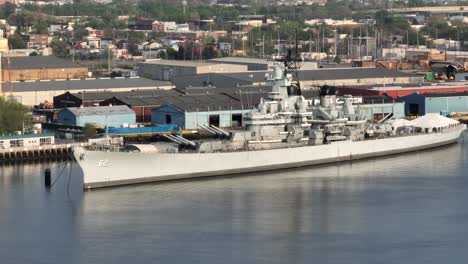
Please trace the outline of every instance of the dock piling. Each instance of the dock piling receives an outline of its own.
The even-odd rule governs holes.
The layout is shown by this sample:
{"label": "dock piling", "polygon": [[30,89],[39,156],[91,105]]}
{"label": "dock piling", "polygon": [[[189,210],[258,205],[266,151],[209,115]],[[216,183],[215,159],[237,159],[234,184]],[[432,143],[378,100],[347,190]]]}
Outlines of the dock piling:
{"label": "dock piling", "polygon": [[47,170],[46,168],[44,172],[45,180],[45,187],[48,189],[52,188],[51,187],[51,171],[48,167]]}

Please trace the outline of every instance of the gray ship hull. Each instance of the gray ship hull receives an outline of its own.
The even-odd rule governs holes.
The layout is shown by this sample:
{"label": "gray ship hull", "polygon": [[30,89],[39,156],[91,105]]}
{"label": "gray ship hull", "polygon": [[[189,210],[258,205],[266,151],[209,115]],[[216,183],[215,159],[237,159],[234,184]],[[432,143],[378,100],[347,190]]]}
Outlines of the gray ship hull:
{"label": "gray ship hull", "polygon": [[463,125],[443,133],[434,133],[360,141],[342,141],[324,145],[278,149],[216,153],[172,153],[116,152],[86,150],[80,147],[74,148],[74,155],[84,173],[84,189],[98,188],[131,184],[212,176],[281,169],[329,163],[381,156],[433,148],[456,142],[467,126]]}

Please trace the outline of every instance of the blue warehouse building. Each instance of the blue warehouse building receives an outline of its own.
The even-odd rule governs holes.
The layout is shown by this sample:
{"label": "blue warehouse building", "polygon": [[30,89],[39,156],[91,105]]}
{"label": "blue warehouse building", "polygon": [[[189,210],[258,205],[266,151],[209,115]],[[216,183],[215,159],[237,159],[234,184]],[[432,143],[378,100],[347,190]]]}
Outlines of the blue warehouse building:
{"label": "blue warehouse building", "polygon": [[405,103],[400,100],[396,100],[390,97],[386,96],[364,96],[360,105],[360,107],[364,109],[368,120],[377,121],[382,119],[387,116],[395,118],[401,118],[405,116]]}
{"label": "blue warehouse building", "polygon": [[164,125],[171,124],[183,129],[197,129],[201,126],[206,125],[213,125],[219,127],[237,127],[242,125],[242,118],[243,114],[251,111],[252,107],[246,103],[245,107],[236,97],[223,93],[221,94],[205,94],[174,97],[163,105],[152,110],[152,121],[153,125]]}
{"label": "blue warehouse building", "polygon": [[422,94],[416,93],[401,97],[399,99],[405,102],[405,111],[407,115],[424,115],[427,113],[439,113],[447,115],[454,112],[468,112],[468,92],[464,92],[460,93],[426,93]]}
{"label": "blue warehouse building", "polygon": [[79,126],[83,127],[87,124],[93,124],[97,127],[101,128],[110,127],[120,127],[125,124],[132,124],[136,123],[136,115],[134,111],[125,105],[120,105],[116,106],[108,106],[86,107],[76,107],[66,108],[59,112],[58,117],[58,122],[62,124],[74,126]]}

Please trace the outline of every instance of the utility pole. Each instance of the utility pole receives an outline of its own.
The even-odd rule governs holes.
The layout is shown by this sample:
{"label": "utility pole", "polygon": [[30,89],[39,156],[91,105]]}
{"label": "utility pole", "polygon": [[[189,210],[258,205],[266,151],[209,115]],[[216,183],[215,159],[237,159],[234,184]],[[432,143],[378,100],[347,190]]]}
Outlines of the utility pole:
{"label": "utility pole", "polygon": [[3,79],[2,64],[2,54],[0,51],[0,90],[2,94],[3,97],[5,97],[5,93],[3,87]]}
{"label": "utility pole", "polygon": [[111,63],[110,65],[111,61],[110,52],[110,48],[108,48],[108,72],[110,75],[111,71]]}
{"label": "utility pole", "polygon": [[325,28],[323,25],[322,32],[322,52],[325,52],[324,40],[325,38]]}
{"label": "utility pole", "polygon": [[309,57],[312,51],[312,35],[310,32],[309,37]]}
{"label": "utility pole", "polygon": [[337,54],[337,45],[338,39],[337,34],[337,30],[335,27],[334,34],[334,55],[336,58]]}
{"label": "utility pole", "polygon": [[407,46],[409,46],[409,30],[407,30]]}
{"label": "utility pole", "polygon": [[320,38],[320,28],[317,32],[317,36],[316,47],[316,52],[319,53]]}
{"label": "utility pole", "polygon": [[277,36],[278,34],[277,43],[278,43],[277,46],[278,44],[277,49],[277,58],[279,58],[280,54],[280,45],[281,47],[280,40],[280,33],[278,32]]}
{"label": "utility pole", "polygon": [[419,29],[416,29],[417,39],[417,45],[419,48]]}
{"label": "utility pole", "polygon": [[359,60],[362,60],[362,56],[361,52],[362,46],[361,48],[362,42],[361,44],[362,38],[362,28],[360,27],[359,35],[358,46],[358,50]]}
{"label": "utility pole", "polygon": [[263,34],[262,39],[262,58],[265,58],[265,34]]}
{"label": "utility pole", "polygon": [[366,27],[366,55],[368,58],[369,54],[369,44],[368,46],[369,42],[369,34],[367,24]]}

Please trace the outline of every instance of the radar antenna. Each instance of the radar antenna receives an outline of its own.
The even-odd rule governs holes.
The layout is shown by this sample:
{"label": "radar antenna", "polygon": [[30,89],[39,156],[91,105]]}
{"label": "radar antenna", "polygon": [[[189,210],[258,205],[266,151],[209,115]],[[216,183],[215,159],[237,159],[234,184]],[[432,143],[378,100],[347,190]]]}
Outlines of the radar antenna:
{"label": "radar antenna", "polygon": [[[286,74],[291,73],[293,78],[291,84],[288,88],[290,95],[302,95],[302,93],[299,76],[299,70],[302,66],[302,60],[299,53],[297,37],[297,32],[296,30],[295,39],[295,45],[294,50],[291,46],[286,49],[286,54],[277,58],[276,60],[283,63],[285,68],[284,72],[286,77]],[[278,48],[279,51],[279,45]]]}

